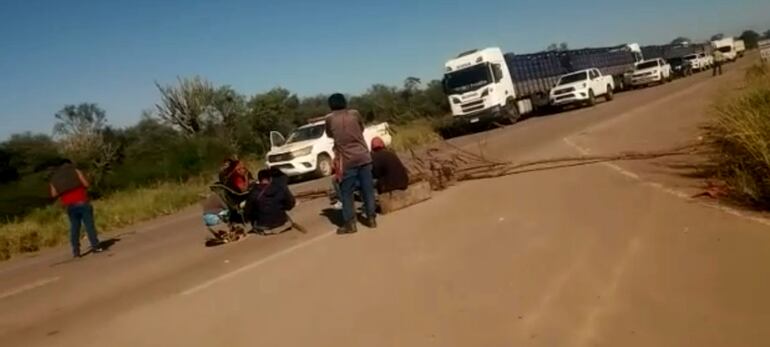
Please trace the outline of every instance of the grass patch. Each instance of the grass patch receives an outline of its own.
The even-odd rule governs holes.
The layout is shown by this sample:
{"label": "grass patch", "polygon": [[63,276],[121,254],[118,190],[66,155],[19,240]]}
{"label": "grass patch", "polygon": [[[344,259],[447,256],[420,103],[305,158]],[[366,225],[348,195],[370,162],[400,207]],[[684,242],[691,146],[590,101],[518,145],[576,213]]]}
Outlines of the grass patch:
{"label": "grass patch", "polygon": [[[115,193],[93,202],[97,230],[102,233],[160,216],[171,214],[195,203],[200,200],[200,194],[206,192],[210,178],[198,177],[182,182],[159,183],[146,187],[129,189]],[[44,248],[56,246],[68,242],[68,220],[62,208],[57,205],[50,205],[33,211],[21,219],[0,225],[0,260],[6,260],[16,254],[35,252]]]}
{"label": "grass patch", "polygon": [[706,137],[713,150],[710,158],[713,164],[716,177],[725,182],[734,198],[764,209],[770,209],[770,75],[767,67],[757,65],[746,70],[746,87],[735,95],[721,99],[714,106],[714,118],[706,128]]}
{"label": "grass patch", "polygon": [[424,119],[414,121],[401,125],[395,125],[391,126],[393,133],[391,147],[394,151],[399,152],[407,151],[411,149],[415,149],[422,146],[436,142],[441,140],[441,136],[435,131],[434,126],[430,121]]}

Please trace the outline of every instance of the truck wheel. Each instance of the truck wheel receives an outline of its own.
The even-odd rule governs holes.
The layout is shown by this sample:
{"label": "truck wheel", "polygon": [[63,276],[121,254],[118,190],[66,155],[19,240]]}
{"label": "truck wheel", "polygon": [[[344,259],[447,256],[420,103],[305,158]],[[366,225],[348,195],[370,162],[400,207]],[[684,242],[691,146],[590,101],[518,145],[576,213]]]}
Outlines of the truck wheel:
{"label": "truck wheel", "polygon": [[612,101],[614,97],[613,90],[611,86],[609,85],[607,85],[607,91],[605,95],[605,100],[608,101]]}
{"label": "truck wheel", "polygon": [[326,177],[332,174],[332,161],[330,156],[324,153],[318,155],[316,167],[315,175],[319,177]]}
{"label": "truck wheel", "polygon": [[515,103],[508,101],[505,106],[504,111],[503,110],[505,119],[504,120],[506,124],[510,125],[514,124],[520,119],[521,115]]}
{"label": "truck wheel", "polygon": [[588,105],[590,106],[594,106],[596,103],[596,99],[593,90],[590,90],[589,88],[588,101]]}

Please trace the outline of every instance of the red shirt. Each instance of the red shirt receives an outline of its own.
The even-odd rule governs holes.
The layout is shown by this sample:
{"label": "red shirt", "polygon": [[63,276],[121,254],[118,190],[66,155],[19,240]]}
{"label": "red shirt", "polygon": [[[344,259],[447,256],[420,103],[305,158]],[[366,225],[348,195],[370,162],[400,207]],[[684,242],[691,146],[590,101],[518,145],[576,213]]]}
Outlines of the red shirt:
{"label": "red shirt", "polygon": [[239,173],[234,173],[232,177],[231,178],[231,183],[232,187],[237,189],[237,190],[241,192],[245,192],[248,188],[248,180],[246,176],[238,174]]}
{"label": "red shirt", "polygon": [[84,203],[88,202],[87,191],[84,186],[80,186],[80,187],[73,189],[61,194],[59,198],[62,205],[66,206],[70,206]]}

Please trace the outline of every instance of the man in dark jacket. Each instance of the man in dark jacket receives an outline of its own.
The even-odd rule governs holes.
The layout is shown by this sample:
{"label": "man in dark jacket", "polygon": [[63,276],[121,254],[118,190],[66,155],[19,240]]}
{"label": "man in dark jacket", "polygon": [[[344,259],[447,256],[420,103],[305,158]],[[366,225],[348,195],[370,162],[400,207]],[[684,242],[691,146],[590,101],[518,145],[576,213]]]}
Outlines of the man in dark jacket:
{"label": "man in dark jacket", "polygon": [[334,94],[328,100],[329,106],[332,111],[326,118],[325,122],[327,135],[334,139],[334,149],[341,161],[342,177],[340,184],[340,193],[343,207],[342,211],[343,219],[343,225],[337,230],[337,234],[349,234],[357,231],[354,209],[353,194],[356,186],[360,189],[367,218],[366,224],[371,228],[376,228],[375,200],[372,173],[372,160],[367,143],[364,138],[364,126],[358,111],[347,108],[347,102],[344,96],[340,94]]}
{"label": "man in dark jacket", "polygon": [[266,234],[278,234],[291,228],[291,222],[286,212],[292,209],[295,205],[295,200],[287,185],[282,181],[281,177],[272,178],[276,172],[269,170],[262,170],[258,172],[258,184],[254,185],[247,198],[244,212],[247,220],[251,221],[256,231]]}
{"label": "man in dark jacket", "polygon": [[386,149],[384,141],[378,137],[374,137],[371,142],[373,166],[373,176],[376,181],[377,193],[382,194],[396,190],[407,190],[409,183],[409,179],[407,170],[395,152]]}

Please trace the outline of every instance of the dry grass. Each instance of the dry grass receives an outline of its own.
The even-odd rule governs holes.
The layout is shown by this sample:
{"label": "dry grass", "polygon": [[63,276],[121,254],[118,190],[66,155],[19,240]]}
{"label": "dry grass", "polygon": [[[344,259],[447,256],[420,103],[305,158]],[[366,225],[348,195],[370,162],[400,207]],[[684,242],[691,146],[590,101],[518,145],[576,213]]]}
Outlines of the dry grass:
{"label": "dry grass", "polygon": [[397,152],[403,152],[420,147],[424,145],[434,143],[441,140],[441,136],[435,131],[433,126],[429,120],[417,120],[403,125],[392,126],[393,134],[392,142],[390,147]]}
{"label": "dry grass", "polygon": [[766,66],[755,66],[748,69],[746,75],[747,86],[739,94],[719,100],[714,107],[714,118],[707,128],[706,136],[713,149],[712,158],[717,178],[726,182],[731,192],[736,199],[758,206],[765,209],[770,208],[770,75]]}

